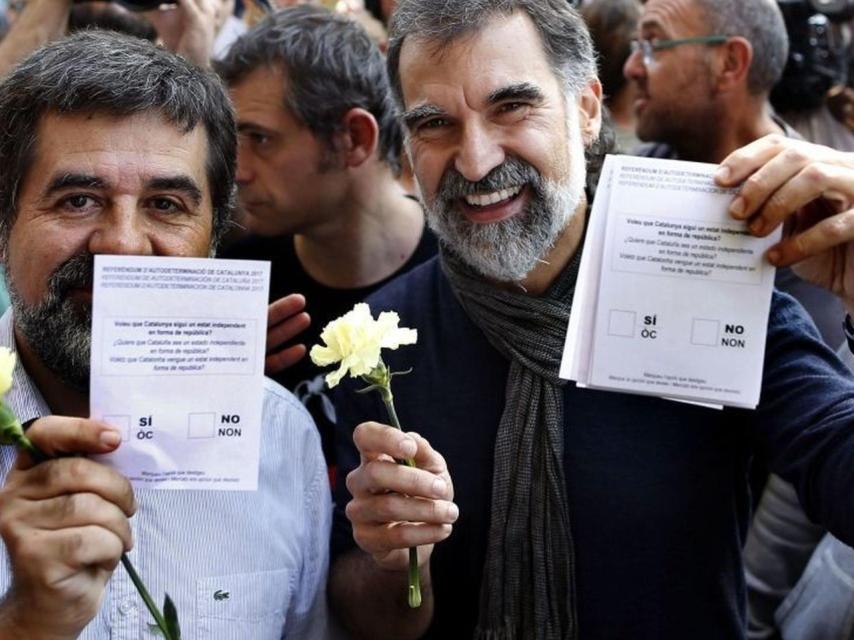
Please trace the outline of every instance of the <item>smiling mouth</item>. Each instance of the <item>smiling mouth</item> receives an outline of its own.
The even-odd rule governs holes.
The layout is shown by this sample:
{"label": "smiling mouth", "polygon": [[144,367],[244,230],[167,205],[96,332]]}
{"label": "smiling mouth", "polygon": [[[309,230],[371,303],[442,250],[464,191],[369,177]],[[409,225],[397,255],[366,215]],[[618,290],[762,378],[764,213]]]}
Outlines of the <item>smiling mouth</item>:
{"label": "smiling mouth", "polygon": [[523,186],[519,185],[514,187],[486,193],[472,194],[465,196],[464,200],[469,206],[482,208],[485,207],[504,204],[509,202],[516,198],[522,190]]}

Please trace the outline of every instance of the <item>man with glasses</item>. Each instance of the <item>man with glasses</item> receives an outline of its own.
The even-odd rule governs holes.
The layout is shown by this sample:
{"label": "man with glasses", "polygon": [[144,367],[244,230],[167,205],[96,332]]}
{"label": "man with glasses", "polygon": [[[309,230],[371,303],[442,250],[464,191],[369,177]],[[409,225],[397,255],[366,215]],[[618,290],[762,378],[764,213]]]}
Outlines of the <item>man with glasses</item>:
{"label": "man with glasses", "polygon": [[[798,138],[794,131],[774,115],[768,101],[770,91],[782,74],[788,54],[788,40],[782,16],[775,0],[648,0],[644,5],[639,25],[639,33],[624,67],[625,76],[636,85],[635,115],[638,138],[648,143],[635,151],[639,155],[718,163],[735,150],[768,134],[775,133]],[[838,301],[826,292],[802,281],[788,269],[780,269],[775,286],[797,299],[806,307],[827,343],[835,347],[842,342],[841,320],[844,314]]]}
{"label": "man with glasses", "polygon": [[650,0],[645,3],[639,25],[639,37],[624,68],[625,76],[637,85],[636,111],[638,137],[644,141],[667,144],[667,153],[659,147],[647,155],[676,155],[682,159],[718,163],[732,151],[764,135],[783,132],[781,124],[775,121],[767,105],[768,94],[782,73],[787,56],[788,44],[784,22],[774,0]]}

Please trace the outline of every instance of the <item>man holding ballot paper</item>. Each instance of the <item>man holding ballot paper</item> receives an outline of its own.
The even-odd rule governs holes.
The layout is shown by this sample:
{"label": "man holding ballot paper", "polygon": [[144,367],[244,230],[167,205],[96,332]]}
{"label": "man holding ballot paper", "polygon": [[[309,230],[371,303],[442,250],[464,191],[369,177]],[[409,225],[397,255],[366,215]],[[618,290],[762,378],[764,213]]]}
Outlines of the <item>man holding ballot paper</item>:
{"label": "man holding ballot paper", "polygon": [[[373,311],[395,310],[404,326],[418,329],[418,344],[387,355],[390,371],[414,370],[394,381],[397,413],[408,434],[373,421],[384,414],[376,399],[344,389],[337,397],[341,472],[350,471],[334,527],[330,592],[333,606],[358,637],[602,639],[743,638],[747,631],[741,553],[749,517],[747,469],[753,451],[762,450],[774,470],[794,484],[809,515],[847,543],[854,544],[854,382],[794,299],[771,291],[772,266],[794,265],[800,275],[831,290],[854,311],[854,160],[850,155],[776,135],[764,138],[728,156],[720,166],[609,159],[597,193],[614,195],[589,216],[585,177],[602,164],[601,95],[590,38],[577,14],[564,0],[402,0],[391,22],[389,73],[406,123],[408,151],[430,223],[441,240],[441,255],[369,298]],[[614,348],[610,358],[584,360],[593,373],[608,369],[607,384],[576,385],[559,376],[564,347],[570,355],[593,343]],[[418,610],[406,607],[407,549],[418,545],[424,604]],[[587,318],[590,329],[565,345],[570,315]],[[631,279],[632,287],[610,297],[603,284]],[[729,304],[727,291],[738,291],[750,309]],[[645,231],[622,233],[628,219]],[[394,464],[398,459],[415,459],[418,469]],[[649,355],[638,364],[632,356],[643,348]],[[637,364],[638,373],[616,371]]]}
{"label": "man holding ballot paper", "polygon": [[[183,638],[325,638],[327,633],[325,590],[331,510],[326,472],[316,430],[308,414],[288,392],[262,378],[266,292],[259,284],[261,353],[241,379],[256,375],[257,419],[225,433],[260,435],[261,456],[247,484],[256,491],[161,489],[143,483],[153,472],[133,482],[94,455],[120,453],[165,435],[161,417],[175,407],[168,393],[190,396],[191,372],[215,366],[197,364],[231,341],[204,337],[252,323],[192,321],[163,317],[175,297],[190,298],[226,266],[204,259],[206,278],[192,276],[192,287],[153,298],[149,285],[165,272],[163,291],[191,280],[192,265],[211,255],[228,225],[233,205],[236,140],[232,109],[218,78],[145,41],[92,31],[49,45],[22,62],[0,86],[0,243],[14,308],[0,320],[0,345],[16,350],[19,361],[5,402],[26,426],[29,439],[50,459],[40,462],[10,446],[0,447],[0,531],[4,547],[0,562],[0,639],[154,638],[155,624],[119,559],[126,551],[158,605],[167,592],[176,606]],[[137,376],[111,388],[115,395],[131,398],[153,381],[167,384],[162,395],[147,397],[147,413],[121,428],[123,416],[93,420],[89,409],[104,400],[90,386],[90,347],[111,357],[92,361],[92,380],[129,368],[160,367],[164,373]],[[108,255],[122,263],[111,271],[125,307],[108,320],[93,314],[93,278],[98,306],[98,262]],[[197,481],[207,478],[204,471],[179,466],[214,438],[200,439],[206,413],[189,416],[190,438],[163,471]],[[100,331],[145,327],[147,340],[112,338],[105,344],[90,344],[93,316]],[[213,303],[239,300],[220,279]],[[237,367],[243,360],[216,355],[217,367]],[[159,317],[138,319],[153,299]],[[147,350],[144,357],[122,355],[131,347]],[[180,259],[188,268],[157,267]],[[211,308],[188,309],[198,319]],[[210,376],[201,383],[214,388],[220,381]]]}

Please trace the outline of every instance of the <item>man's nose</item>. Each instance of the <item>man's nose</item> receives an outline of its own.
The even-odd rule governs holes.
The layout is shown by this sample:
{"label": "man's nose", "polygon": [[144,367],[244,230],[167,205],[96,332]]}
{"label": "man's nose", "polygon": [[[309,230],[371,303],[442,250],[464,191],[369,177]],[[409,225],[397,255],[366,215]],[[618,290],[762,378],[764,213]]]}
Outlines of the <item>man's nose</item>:
{"label": "man's nose", "polygon": [[645,76],[646,72],[646,68],[643,59],[642,51],[638,50],[630,53],[623,66],[623,74],[626,79],[630,81],[636,81]]}
{"label": "man's nose", "polygon": [[459,146],[454,162],[456,170],[466,179],[472,182],[481,180],[505,160],[505,151],[488,127],[480,123],[468,123],[462,131]]}
{"label": "man's nose", "polygon": [[138,211],[135,203],[126,202],[116,204],[102,214],[89,238],[89,251],[93,254],[134,255],[153,255],[154,251],[148,227],[148,223],[143,212]]}
{"label": "man's nose", "polygon": [[243,149],[243,144],[238,145],[236,177],[235,177],[237,184],[241,186],[250,183],[254,176],[251,167],[251,163],[247,151]]}

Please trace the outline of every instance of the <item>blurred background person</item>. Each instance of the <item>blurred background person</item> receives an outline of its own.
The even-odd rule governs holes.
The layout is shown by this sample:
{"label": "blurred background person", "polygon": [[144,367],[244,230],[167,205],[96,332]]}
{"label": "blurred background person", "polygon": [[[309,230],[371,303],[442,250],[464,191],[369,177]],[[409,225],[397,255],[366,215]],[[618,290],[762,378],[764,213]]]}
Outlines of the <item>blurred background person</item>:
{"label": "blurred background person", "polygon": [[635,133],[635,119],[633,109],[633,104],[635,97],[635,86],[627,80],[623,73],[623,67],[631,52],[631,41],[635,36],[642,6],[638,0],[590,0],[581,6],[581,13],[590,31],[598,56],[599,77],[603,87],[604,102],[609,111],[616,134],[618,151],[627,152],[636,147],[639,141]]}
{"label": "blurred background person", "polygon": [[237,181],[244,223],[251,235],[221,252],[224,257],[268,260],[272,262],[270,293],[272,326],[268,335],[267,373],[298,396],[315,418],[334,480],[332,433],[336,417],[320,370],[305,357],[306,348],[316,343],[324,326],[393,278],[436,254],[436,240],[427,228],[421,206],[398,182],[402,132],[391,95],[383,56],[361,26],[347,17],[316,6],[303,5],[277,11],[239,39],[216,67],[228,85],[237,114],[239,141]]}

